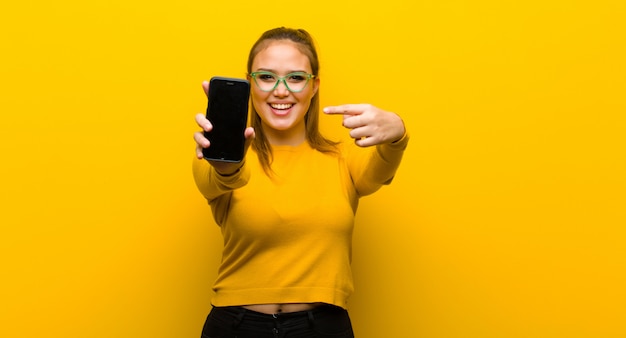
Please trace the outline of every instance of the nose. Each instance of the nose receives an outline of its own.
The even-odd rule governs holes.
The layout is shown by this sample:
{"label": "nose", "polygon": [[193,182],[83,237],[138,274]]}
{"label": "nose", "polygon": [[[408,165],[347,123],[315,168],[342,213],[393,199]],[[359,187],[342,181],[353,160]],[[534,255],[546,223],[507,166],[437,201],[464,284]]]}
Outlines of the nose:
{"label": "nose", "polygon": [[278,82],[278,83],[274,90],[274,95],[278,97],[281,97],[288,96],[290,92],[288,88],[284,79],[280,79]]}

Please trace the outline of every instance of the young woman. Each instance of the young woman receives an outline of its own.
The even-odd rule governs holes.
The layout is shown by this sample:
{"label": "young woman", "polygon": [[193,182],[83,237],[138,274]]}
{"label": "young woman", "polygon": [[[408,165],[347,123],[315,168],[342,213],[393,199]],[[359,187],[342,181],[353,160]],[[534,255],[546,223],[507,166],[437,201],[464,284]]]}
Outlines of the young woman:
{"label": "young woman", "polygon": [[[213,307],[203,328],[202,337],[354,337],[347,310],[347,301],[353,290],[351,267],[351,245],[355,214],[360,197],[374,192],[392,180],[408,142],[408,138],[403,121],[399,116],[367,104],[349,104],[324,108],[324,114],[343,114],[343,125],[356,142],[336,143],[323,137],[319,131],[319,62],[312,38],[305,30],[281,27],[265,32],[252,47],[247,64],[248,78],[251,83],[251,125],[243,134],[251,147],[242,163],[209,162],[203,159],[202,149],[212,146],[200,130],[194,134],[198,160],[194,161],[193,172],[198,189],[209,202],[216,222],[220,226],[224,239],[223,257],[214,288]],[[212,125],[202,114],[198,114],[195,120],[203,131],[211,131]],[[203,86],[206,94],[209,85],[205,82]]]}

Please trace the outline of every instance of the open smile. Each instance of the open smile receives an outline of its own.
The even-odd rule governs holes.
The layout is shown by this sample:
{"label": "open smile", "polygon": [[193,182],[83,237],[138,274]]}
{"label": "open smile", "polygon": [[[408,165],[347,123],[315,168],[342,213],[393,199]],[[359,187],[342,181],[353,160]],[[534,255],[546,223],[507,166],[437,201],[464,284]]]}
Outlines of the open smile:
{"label": "open smile", "polygon": [[270,105],[273,109],[280,110],[287,110],[293,107],[295,105],[291,103],[272,103],[274,104],[270,104]]}

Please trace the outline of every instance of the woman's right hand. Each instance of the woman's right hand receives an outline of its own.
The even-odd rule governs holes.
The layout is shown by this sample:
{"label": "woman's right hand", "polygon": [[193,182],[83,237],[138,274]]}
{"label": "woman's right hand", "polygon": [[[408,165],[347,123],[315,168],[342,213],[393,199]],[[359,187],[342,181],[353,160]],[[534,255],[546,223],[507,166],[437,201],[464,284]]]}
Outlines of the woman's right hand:
{"label": "woman's right hand", "polygon": [[[203,149],[210,147],[210,141],[204,136],[204,132],[208,132],[212,130],[213,126],[204,114],[199,113],[195,115],[195,120],[201,131],[194,132],[194,139],[196,143],[196,157],[199,159],[203,159]],[[215,161],[208,161],[217,171],[219,174],[224,175],[234,174],[243,165],[243,161],[238,163]],[[245,154],[255,136],[254,129],[251,127],[247,127],[244,132],[245,142]],[[206,95],[208,95],[208,88],[209,84],[208,81],[204,81],[202,85]]]}

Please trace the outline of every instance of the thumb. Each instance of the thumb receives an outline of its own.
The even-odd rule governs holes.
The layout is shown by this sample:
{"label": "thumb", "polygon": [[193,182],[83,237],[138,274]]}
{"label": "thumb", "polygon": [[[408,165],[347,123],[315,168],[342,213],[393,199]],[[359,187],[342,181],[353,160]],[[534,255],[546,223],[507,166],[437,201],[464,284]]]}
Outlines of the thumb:
{"label": "thumb", "polygon": [[244,150],[244,154],[248,152],[247,151],[251,144],[254,139],[255,139],[256,135],[254,130],[253,127],[249,127],[245,129],[244,133],[245,141]]}

